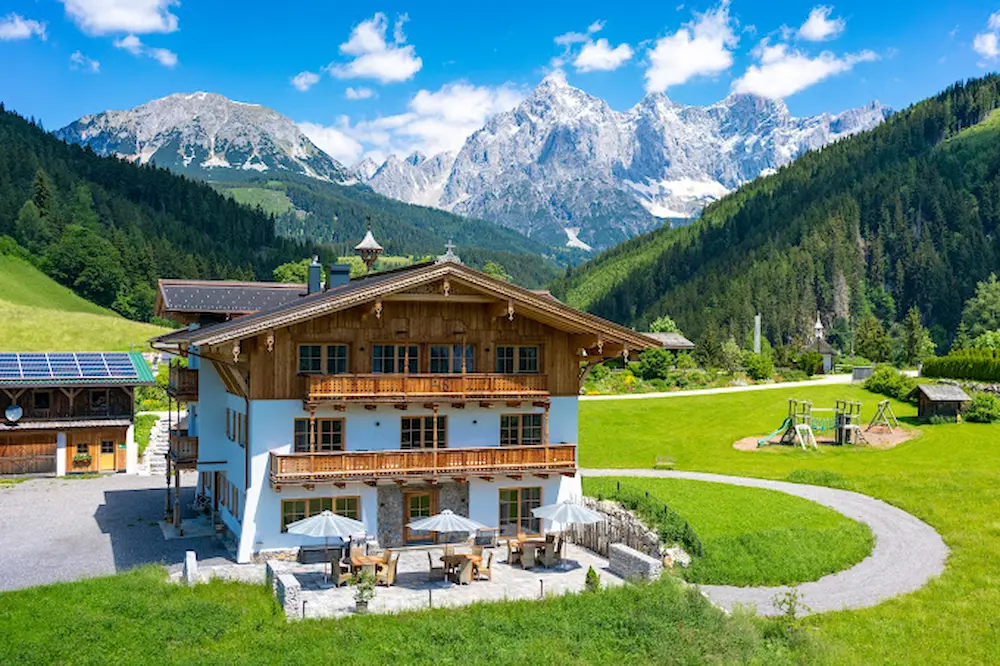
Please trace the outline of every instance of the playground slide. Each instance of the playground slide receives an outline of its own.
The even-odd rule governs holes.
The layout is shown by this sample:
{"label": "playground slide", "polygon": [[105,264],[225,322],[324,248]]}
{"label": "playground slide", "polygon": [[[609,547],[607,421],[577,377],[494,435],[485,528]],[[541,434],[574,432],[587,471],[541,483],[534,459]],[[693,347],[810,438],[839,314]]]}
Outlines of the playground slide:
{"label": "playground slide", "polygon": [[758,447],[768,444],[772,438],[779,434],[784,433],[791,425],[791,417],[786,417],[782,424],[772,432],[758,441]]}

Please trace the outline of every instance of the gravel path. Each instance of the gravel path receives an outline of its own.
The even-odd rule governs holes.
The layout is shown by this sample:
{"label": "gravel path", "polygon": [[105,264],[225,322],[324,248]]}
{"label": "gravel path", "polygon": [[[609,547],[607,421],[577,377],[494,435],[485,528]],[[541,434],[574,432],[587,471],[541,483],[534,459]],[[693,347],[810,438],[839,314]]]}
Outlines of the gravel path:
{"label": "gravel path", "polygon": [[[165,482],[162,476],[128,476],[119,474],[88,478],[38,478],[0,489],[0,590],[9,590],[93,576],[108,575],[147,563],[180,564],[187,549],[196,550],[200,562],[208,564],[229,562],[228,554],[218,539],[208,537],[165,540],[158,524],[164,513]],[[182,476],[182,506],[187,515],[194,495],[194,474]]]}
{"label": "gravel path", "polygon": [[716,388],[628,394],[598,395],[581,395],[579,401],[627,400],[681,397],[733,393],[789,388],[809,388],[815,386],[850,384],[852,379],[852,374],[835,374],[812,380],[795,382],[785,382]]}
{"label": "gravel path", "polygon": [[[796,586],[803,602],[813,613],[869,607],[896,596],[917,590],[943,572],[949,551],[938,533],[930,526],[908,513],[884,502],[859,493],[824,487],[761,479],[705,473],[646,469],[585,469],[580,472],[585,476],[649,477],[675,478],[713,482],[775,490],[816,502],[870,527],[876,540],[872,554],[854,567]],[[712,585],[703,585],[699,588],[715,603],[730,610],[735,604],[754,604],[762,615],[779,614],[772,602],[773,597],[789,587],[743,587]]]}

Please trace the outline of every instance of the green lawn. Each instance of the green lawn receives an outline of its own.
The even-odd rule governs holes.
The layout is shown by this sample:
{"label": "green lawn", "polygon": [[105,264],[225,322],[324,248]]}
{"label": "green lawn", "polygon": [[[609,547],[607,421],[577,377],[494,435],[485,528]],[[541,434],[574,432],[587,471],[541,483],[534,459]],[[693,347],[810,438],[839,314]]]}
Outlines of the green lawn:
{"label": "green lawn", "polygon": [[[810,398],[816,407],[832,407],[836,397],[861,399],[867,416],[872,415],[880,397],[857,388],[834,386],[796,388],[709,396],[675,397],[657,400],[581,402],[581,463],[591,467],[651,467],[656,455],[674,455],[678,468],[761,477],[816,482],[854,489],[896,505],[935,526],[952,551],[945,574],[922,589],[866,610],[824,614],[808,620],[831,651],[830,663],[988,663],[1000,653],[1000,565],[1000,424],[986,425],[968,423],[922,427],[922,436],[889,450],[823,447],[818,453],[779,446],[752,452],[735,451],[731,443],[744,436],[767,433],[779,425],[787,410],[788,397]],[[897,416],[912,417],[914,408],[894,402]],[[664,500],[675,505],[678,498],[669,496]]]}
{"label": "green lawn", "polygon": [[584,479],[584,490],[590,496],[611,495],[617,481],[649,490],[652,495],[666,502],[689,522],[701,540],[704,551],[703,557],[695,558],[691,567],[682,571],[684,578],[693,583],[736,585],[789,585],[815,580],[823,576],[852,566],[870,554],[874,543],[871,532],[866,526],[851,520],[832,510],[804,499],[775,491],[677,479],[639,479],[595,477]]}
{"label": "green lawn", "polygon": [[382,664],[604,664],[625,661],[634,664],[784,664],[813,655],[804,632],[785,630],[781,622],[755,619],[742,614],[726,616],[693,589],[683,589],[671,578],[649,585],[533,601],[482,604],[463,608],[288,623],[264,586],[216,582],[192,588],[165,583],[163,569],[152,567],[117,576],[0,594],[0,664],[286,664],[293,665],[335,663]]}
{"label": "green lawn", "polygon": [[167,330],[148,324],[127,320],[78,296],[69,289],[57,283],[29,263],[15,257],[0,255],[0,347],[5,351],[123,351],[146,348],[148,339]]}
{"label": "green lawn", "polygon": [[148,447],[151,431],[159,418],[156,414],[142,414],[135,417],[135,439],[137,446],[138,455],[140,460],[145,450]]}

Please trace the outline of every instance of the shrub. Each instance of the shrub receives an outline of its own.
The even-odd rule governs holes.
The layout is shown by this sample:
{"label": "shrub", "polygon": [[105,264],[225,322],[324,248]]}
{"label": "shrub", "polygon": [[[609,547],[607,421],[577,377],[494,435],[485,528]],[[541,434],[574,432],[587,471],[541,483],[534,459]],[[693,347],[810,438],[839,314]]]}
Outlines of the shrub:
{"label": "shrub", "polygon": [[903,401],[910,400],[910,394],[916,386],[917,382],[914,378],[901,374],[898,370],[891,366],[883,364],[875,367],[872,376],[864,382],[864,389]]}
{"label": "shrub", "polygon": [[935,414],[930,417],[929,422],[931,425],[935,425],[952,424],[957,422],[956,417],[952,416],[948,416]]}
{"label": "shrub", "polygon": [[599,575],[592,566],[590,566],[585,577],[585,589],[589,592],[594,592],[600,590],[601,586],[601,579]]}
{"label": "shrub", "polygon": [[703,556],[703,547],[701,541],[688,522],[665,504],[645,493],[620,486],[610,498],[621,504],[627,509],[636,513],[645,524],[657,532],[662,543],[679,543],[691,556]]}
{"label": "shrub", "polygon": [[1000,350],[992,349],[966,349],[951,353],[946,356],[927,359],[923,364],[922,371],[923,376],[984,381],[1000,381]]}
{"label": "shrub", "polygon": [[681,352],[677,354],[675,365],[678,370],[688,370],[698,368],[697,363],[690,353],[686,352]]}
{"label": "shrub", "polygon": [[601,363],[594,366],[591,371],[589,377],[594,381],[601,381],[609,377],[611,373],[611,371],[605,364]]}
{"label": "shrub", "polygon": [[983,423],[991,423],[1000,419],[1000,397],[993,393],[987,392],[981,392],[974,395],[970,405],[965,414],[965,418],[969,421]]}
{"label": "shrub", "polygon": [[818,352],[808,352],[799,357],[797,365],[800,370],[806,373],[807,376],[811,376],[822,369],[823,361],[822,355]]}
{"label": "shrub", "polygon": [[771,360],[766,356],[752,352],[746,352],[744,356],[743,363],[744,368],[748,376],[757,381],[769,379],[774,373],[774,366]]}
{"label": "shrub", "polygon": [[640,356],[634,372],[640,377],[647,380],[660,379],[664,379],[668,376],[673,360],[672,354],[667,350],[662,348],[646,350]]}

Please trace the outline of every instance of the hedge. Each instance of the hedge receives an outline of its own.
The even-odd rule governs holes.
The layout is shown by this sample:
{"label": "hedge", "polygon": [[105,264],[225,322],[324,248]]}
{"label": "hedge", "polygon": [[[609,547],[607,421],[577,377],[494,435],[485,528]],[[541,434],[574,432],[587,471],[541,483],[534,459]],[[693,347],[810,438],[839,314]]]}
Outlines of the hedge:
{"label": "hedge", "polygon": [[943,357],[935,357],[925,361],[922,368],[922,374],[927,377],[961,379],[984,381],[1000,381],[1000,350],[988,349],[971,349],[953,353]]}

